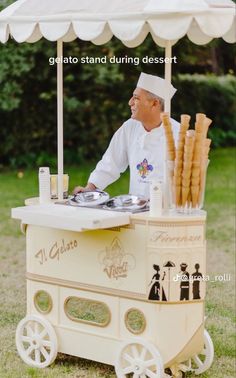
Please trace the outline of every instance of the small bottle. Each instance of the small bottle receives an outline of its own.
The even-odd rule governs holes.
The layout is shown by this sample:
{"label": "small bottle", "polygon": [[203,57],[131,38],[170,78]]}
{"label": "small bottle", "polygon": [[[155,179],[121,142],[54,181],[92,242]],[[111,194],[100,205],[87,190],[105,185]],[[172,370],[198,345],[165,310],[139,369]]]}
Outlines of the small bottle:
{"label": "small bottle", "polygon": [[162,213],[162,183],[159,181],[152,181],[150,185],[150,213],[149,211],[150,216],[160,216]]}
{"label": "small bottle", "polygon": [[39,170],[39,200],[40,204],[47,203],[51,202],[51,198],[50,179],[50,172],[49,167],[40,167]]}

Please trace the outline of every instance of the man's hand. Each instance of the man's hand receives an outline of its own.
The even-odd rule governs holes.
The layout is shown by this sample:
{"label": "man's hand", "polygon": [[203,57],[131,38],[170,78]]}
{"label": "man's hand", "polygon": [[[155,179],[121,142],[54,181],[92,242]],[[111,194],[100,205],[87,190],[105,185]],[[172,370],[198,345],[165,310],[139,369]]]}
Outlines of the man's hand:
{"label": "man's hand", "polygon": [[79,186],[75,187],[73,191],[73,193],[74,195],[78,193],[88,191],[92,191],[97,189],[95,185],[91,183],[88,183],[85,187]]}

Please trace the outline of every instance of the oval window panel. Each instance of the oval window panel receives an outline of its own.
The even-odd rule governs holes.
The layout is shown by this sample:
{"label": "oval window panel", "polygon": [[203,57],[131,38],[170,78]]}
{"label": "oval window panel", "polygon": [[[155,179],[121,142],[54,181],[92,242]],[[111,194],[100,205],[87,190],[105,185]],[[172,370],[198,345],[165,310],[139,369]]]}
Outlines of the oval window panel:
{"label": "oval window panel", "polygon": [[135,334],[139,334],[143,332],[145,330],[146,326],[146,322],[144,314],[138,309],[132,308],[127,311],[125,315],[125,324],[128,330],[133,333]]}
{"label": "oval window panel", "polygon": [[65,313],[71,320],[95,325],[99,326],[104,327],[108,325],[111,319],[111,314],[109,309],[107,305],[102,302],[84,298],[74,297],[74,296],[66,299],[65,304]]}
{"label": "oval window panel", "polygon": [[36,308],[40,313],[44,313],[45,314],[50,312],[52,308],[52,301],[51,297],[46,291],[42,290],[41,290],[37,292],[34,297],[34,303]]}

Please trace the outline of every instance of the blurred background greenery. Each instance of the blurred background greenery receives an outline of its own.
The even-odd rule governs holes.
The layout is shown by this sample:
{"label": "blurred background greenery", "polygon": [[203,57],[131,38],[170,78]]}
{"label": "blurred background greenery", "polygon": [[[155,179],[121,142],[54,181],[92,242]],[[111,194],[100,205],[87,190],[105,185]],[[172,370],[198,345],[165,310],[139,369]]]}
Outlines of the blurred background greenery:
{"label": "blurred background greenery", "polygon": [[[12,40],[5,45],[0,44],[0,138],[1,142],[0,157],[0,170],[10,167],[17,169],[28,168],[43,165],[55,166],[57,153],[56,146],[57,141],[56,92],[56,65],[49,65],[49,57],[56,57],[56,44],[43,40],[33,44],[18,44]],[[129,64],[64,64],[64,134],[65,164],[76,164],[101,157],[113,133],[130,115],[129,107],[127,103],[136,84],[139,73],[143,71],[151,74],[164,75],[164,64],[145,64],[141,61],[139,65]],[[172,116],[179,121],[180,113],[189,113],[194,119],[196,112],[203,112],[214,120],[209,135],[213,140],[214,147],[223,146],[232,146],[236,139],[236,79],[234,75],[236,67],[236,46],[227,43],[220,39],[202,47],[192,44],[187,38],[183,38],[173,48],[173,56],[177,56],[177,63],[173,65],[173,84],[177,87],[178,91],[172,102]],[[64,55],[79,58],[84,56],[95,57],[110,56],[123,57],[140,57],[140,62],[143,56],[156,57],[164,56],[164,50],[156,45],[149,36],[141,46],[133,49],[126,48],[115,38],[105,45],[99,46],[79,40],[64,44]],[[0,9],[13,2],[12,0],[1,0]]]}

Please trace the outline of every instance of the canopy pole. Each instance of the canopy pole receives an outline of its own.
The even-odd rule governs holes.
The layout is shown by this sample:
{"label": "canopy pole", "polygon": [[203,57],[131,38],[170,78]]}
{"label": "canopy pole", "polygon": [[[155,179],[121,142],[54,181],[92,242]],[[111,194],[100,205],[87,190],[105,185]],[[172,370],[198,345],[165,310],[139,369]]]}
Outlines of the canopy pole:
{"label": "canopy pole", "polygon": [[58,176],[58,198],[60,201],[63,200],[63,41],[58,39],[57,44],[57,56],[58,60],[57,67],[57,156]]}
{"label": "canopy pole", "polygon": [[[167,153],[167,149],[165,146],[164,169],[164,197],[163,202],[164,210],[168,210],[170,202],[170,194],[169,182],[168,168]],[[170,59],[165,59],[165,80],[169,83],[171,84],[171,64],[172,50],[171,41],[167,40],[169,41],[166,41],[165,54],[165,58],[169,58]],[[171,109],[171,100],[169,91],[166,91],[165,96],[164,111],[169,113],[170,115]]]}
{"label": "canopy pole", "polygon": [[[169,83],[171,84],[171,74],[172,62],[171,64],[172,50],[171,41],[167,41],[166,43],[165,52],[165,80]],[[165,112],[171,112],[171,102],[170,95],[168,91],[166,91],[165,96]]]}

